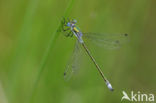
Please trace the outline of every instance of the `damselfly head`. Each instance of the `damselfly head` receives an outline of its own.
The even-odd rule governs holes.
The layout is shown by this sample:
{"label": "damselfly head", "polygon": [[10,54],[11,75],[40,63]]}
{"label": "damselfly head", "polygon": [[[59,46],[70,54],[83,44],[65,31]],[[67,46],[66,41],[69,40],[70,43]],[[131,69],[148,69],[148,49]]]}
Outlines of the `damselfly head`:
{"label": "damselfly head", "polygon": [[67,26],[70,27],[71,23],[69,22],[68,21]]}

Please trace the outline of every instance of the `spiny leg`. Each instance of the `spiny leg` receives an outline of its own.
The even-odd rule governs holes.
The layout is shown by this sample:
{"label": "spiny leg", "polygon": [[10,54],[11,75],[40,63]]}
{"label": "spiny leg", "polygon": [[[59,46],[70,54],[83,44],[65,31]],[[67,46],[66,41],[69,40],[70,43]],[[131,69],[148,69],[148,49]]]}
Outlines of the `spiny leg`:
{"label": "spiny leg", "polygon": [[71,34],[70,37],[73,37],[73,34],[71,30],[70,33]]}
{"label": "spiny leg", "polygon": [[[65,27],[68,27],[66,26],[69,21],[70,23],[70,19],[68,18],[67,17],[67,22],[63,16],[62,26],[62,30],[65,32],[71,29],[69,27],[65,29]],[[72,37],[73,35],[72,31],[68,31],[70,32],[66,35],[64,36],[69,37],[69,36]]]}
{"label": "spiny leg", "polygon": [[63,24],[62,27],[62,29],[64,32],[70,30],[70,28],[65,29],[64,26],[65,28],[66,24]]}
{"label": "spiny leg", "polygon": [[64,28],[65,25],[66,27],[66,21],[64,17],[62,17],[61,24],[60,28],[56,31],[59,32],[66,31]]}
{"label": "spiny leg", "polygon": [[71,31],[68,31],[70,32],[66,35],[64,36],[69,37],[69,36],[72,37],[71,35],[73,35]]}
{"label": "spiny leg", "polygon": [[66,27],[67,23],[67,22],[63,16],[62,28],[62,29],[64,32],[70,30],[70,28],[65,29],[64,27]]}
{"label": "spiny leg", "polygon": [[61,17],[63,18],[62,23],[63,25],[67,23],[65,19],[65,17]]}
{"label": "spiny leg", "polygon": [[62,28],[64,32],[70,30],[70,28],[65,29],[64,27],[66,26],[63,26]]}

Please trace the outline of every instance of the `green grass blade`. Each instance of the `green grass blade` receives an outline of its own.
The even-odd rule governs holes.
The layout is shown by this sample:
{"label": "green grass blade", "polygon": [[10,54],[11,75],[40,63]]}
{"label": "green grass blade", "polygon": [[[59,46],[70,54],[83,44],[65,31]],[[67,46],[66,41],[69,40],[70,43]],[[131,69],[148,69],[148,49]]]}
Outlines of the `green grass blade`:
{"label": "green grass blade", "polygon": [[[13,57],[11,61],[12,61],[10,67],[11,69],[9,73],[9,81],[7,85],[8,85],[7,88],[8,88],[7,91],[7,95],[9,99],[9,101],[10,101],[14,102],[14,98],[15,99],[17,94],[16,93],[16,89],[17,91],[16,87],[18,86],[17,81],[18,75],[19,77],[19,72],[21,71],[21,67],[20,69],[22,59],[26,59],[22,56],[27,54],[27,52],[26,51],[28,47],[28,43],[30,38],[30,35],[32,31],[32,29],[30,29],[32,24],[32,22],[34,18],[34,14],[36,11],[37,6],[38,8],[38,4],[39,0],[32,0],[28,2],[28,5],[26,9],[24,17],[22,23],[18,36],[19,36],[17,40],[17,46],[15,50],[14,49]],[[18,4],[17,5],[18,7]]]}
{"label": "green grass blade", "polygon": [[[33,87],[31,94],[30,101],[29,103],[32,103],[35,95],[36,89],[40,79],[43,72],[48,59],[48,57],[50,53],[50,51],[54,45],[57,38],[59,34],[58,30],[61,26],[62,25],[61,22],[60,22],[57,27],[53,34],[52,35],[50,39],[50,41],[45,52],[43,56],[43,59],[41,61],[41,66],[40,66],[38,74],[34,84]],[[75,0],[70,0],[70,1],[64,13],[64,17],[68,17],[72,9],[72,7],[74,3]]]}

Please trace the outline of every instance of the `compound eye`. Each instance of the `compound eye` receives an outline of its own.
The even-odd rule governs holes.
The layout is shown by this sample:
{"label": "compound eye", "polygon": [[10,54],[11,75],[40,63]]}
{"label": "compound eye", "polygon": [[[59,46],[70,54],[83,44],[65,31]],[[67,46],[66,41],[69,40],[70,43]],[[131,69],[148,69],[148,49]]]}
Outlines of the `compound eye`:
{"label": "compound eye", "polygon": [[67,24],[68,28],[70,25],[69,21]]}

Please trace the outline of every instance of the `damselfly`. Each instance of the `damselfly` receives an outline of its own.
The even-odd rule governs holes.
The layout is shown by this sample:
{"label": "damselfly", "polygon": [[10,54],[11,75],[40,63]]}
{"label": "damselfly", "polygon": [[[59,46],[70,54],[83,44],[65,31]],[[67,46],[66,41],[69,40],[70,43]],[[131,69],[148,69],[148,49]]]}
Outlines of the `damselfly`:
{"label": "damselfly", "polygon": [[[97,44],[103,46],[112,48],[116,48],[120,46],[121,42],[129,35],[125,34],[119,34],[115,35],[105,34],[89,33],[82,33],[76,24],[78,22],[74,19],[71,20],[63,18],[62,23],[62,29],[64,32],[68,32],[67,35],[64,36],[69,37],[73,37],[73,34],[77,39],[77,43],[75,47],[74,53],[73,52],[72,60],[70,61],[74,61],[75,57],[76,54],[77,56],[77,53],[75,51],[77,51],[78,47],[77,47],[80,43],[85,50],[88,55],[94,64],[96,68],[102,77],[106,84],[108,88],[112,91],[115,90],[112,87],[112,86],[108,80],[104,75],[104,74],[101,69],[99,65],[97,63],[95,59],[91,54],[91,53],[87,47],[83,38],[87,38]],[[64,77],[67,78],[67,76],[71,76],[70,74],[74,72],[74,67],[72,67],[72,64],[68,64],[66,69],[64,73]]]}

